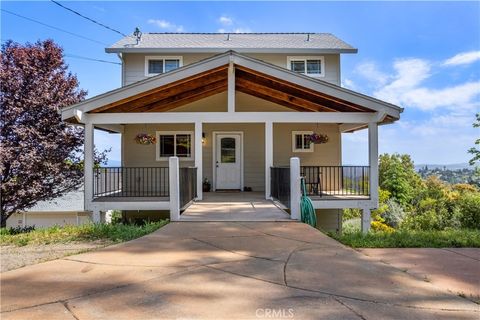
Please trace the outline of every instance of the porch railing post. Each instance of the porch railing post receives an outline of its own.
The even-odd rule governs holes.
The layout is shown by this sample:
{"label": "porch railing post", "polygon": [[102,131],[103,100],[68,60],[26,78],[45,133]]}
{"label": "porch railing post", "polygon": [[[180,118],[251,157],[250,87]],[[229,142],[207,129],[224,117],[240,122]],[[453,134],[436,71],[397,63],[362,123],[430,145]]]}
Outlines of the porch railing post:
{"label": "porch railing post", "polygon": [[290,160],[290,201],[291,219],[300,220],[300,209],[301,191],[300,178],[301,180],[300,171],[300,159],[297,157],[291,157]]}
{"label": "porch railing post", "polygon": [[180,202],[179,179],[179,161],[178,157],[169,157],[169,192],[170,214],[170,221],[179,221],[180,217]]}

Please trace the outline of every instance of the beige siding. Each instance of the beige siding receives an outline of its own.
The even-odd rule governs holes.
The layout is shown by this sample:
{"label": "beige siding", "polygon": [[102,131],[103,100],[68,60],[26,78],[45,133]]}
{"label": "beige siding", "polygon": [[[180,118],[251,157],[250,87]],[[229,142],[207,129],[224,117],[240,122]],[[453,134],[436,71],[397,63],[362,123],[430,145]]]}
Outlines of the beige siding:
{"label": "beige siding", "polygon": [[[337,124],[274,124],[273,130],[274,140],[274,165],[279,166],[289,165],[289,159],[292,157],[299,157],[301,165],[313,166],[314,165],[341,165],[341,135]],[[318,144],[314,145],[314,152],[293,152],[292,145],[292,131],[311,131],[319,133],[327,134],[329,138],[328,142],[324,144]]]}
{"label": "beige siding", "polygon": [[[341,154],[340,133],[338,129],[338,125],[330,124],[274,124],[274,165],[288,165],[290,157],[295,156],[300,157],[302,165],[341,165]],[[243,132],[244,160],[244,185],[251,188],[255,191],[263,191],[265,175],[265,138],[264,123],[257,124],[203,124],[203,131],[205,135],[205,142],[203,146],[203,177],[213,182],[213,132]],[[147,125],[126,125],[123,137],[123,165],[129,167],[168,167],[168,161],[156,161],[156,145],[141,145],[136,143],[134,139],[138,133],[147,133],[155,135],[157,131],[194,131],[194,124],[151,124]],[[313,131],[327,134],[330,138],[328,143],[314,146],[314,152],[308,153],[292,153],[292,131]],[[195,161],[181,161],[180,166],[193,166]]]}
{"label": "beige siding", "polygon": [[[125,76],[124,74],[124,86],[146,78],[145,73],[145,56],[155,56],[155,54],[149,54],[129,53],[123,55]],[[321,54],[325,59],[325,77],[319,78],[321,79],[335,84],[340,85],[340,54]],[[293,54],[245,54],[255,58],[287,69],[287,57],[292,56],[303,56],[305,55]],[[194,54],[190,53],[172,53],[167,56],[183,56],[183,65],[187,65],[204,59],[212,56],[215,54],[199,53]]]}
{"label": "beige siding", "polygon": [[[37,228],[43,228],[50,227],[56,225],[60,226],[71,225],[77,225],[77,212],[27,212],[25,215],[25,222],[23,221],[24,213],[16,213],[7,219],[7,227],[12,227],[23,226],[24,222],[28,226],[33,226],[33,225]],[[91,218],[89,213],[85,212],[79,212],[78,215],[78,219],[79,225],[91,222]]]}
{"label": "beige siding", "polygon": [[[137,144],[135,140],[135,136],[140,133],[147,133],[155,136],[157,131],[194,131],[194,124],[150,124],[146,125],[140,124],[135,124],[131,125],[126,125],[123,136],[123,166],[128,167],[168,167],[168,161],[156,161],[156,145],[145,145]],[[195,161],[188,161],[180,160],[180,166],[193,166]]]}
{"label": "beige siding", "polygon": [[274,103],[266,100],[262,99],[243,93],[236,91],[235,108],[236,112],[289,112],[294,110]]}

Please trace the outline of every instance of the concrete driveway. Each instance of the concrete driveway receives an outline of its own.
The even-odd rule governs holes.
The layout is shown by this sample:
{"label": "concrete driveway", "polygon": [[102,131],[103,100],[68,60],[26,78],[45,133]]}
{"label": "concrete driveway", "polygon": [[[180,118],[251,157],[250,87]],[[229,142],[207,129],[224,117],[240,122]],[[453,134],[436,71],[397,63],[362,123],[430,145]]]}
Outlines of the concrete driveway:
{"label": "concrete driveway", "polygon": [[170,224],[150,235],[130,242],[87,253],[6,272],[1,275],[1,319],[7,319],[480,319],[480,305],[437,288],[432,284],[343,246],[307,225],[293,222],[181,222]]}

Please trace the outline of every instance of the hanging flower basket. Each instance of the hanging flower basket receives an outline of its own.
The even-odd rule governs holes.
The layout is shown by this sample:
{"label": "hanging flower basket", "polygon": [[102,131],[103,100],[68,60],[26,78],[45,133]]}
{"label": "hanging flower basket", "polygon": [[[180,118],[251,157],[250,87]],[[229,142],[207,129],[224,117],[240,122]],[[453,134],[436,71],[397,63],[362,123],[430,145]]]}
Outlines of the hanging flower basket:
{"label": "hanging flower basket", "polygon": [[312,133],[308,138],[310,143],[318,144],[322,144],[327,143],[329,139],[327,135],[325,134]]}
{"label": "hanging flower basket", "polygon": [[135,140],[138,144],[146,145],[155,144],[156,142],[156,137],[152,135],[144,133],[140,133],[136,135]]}

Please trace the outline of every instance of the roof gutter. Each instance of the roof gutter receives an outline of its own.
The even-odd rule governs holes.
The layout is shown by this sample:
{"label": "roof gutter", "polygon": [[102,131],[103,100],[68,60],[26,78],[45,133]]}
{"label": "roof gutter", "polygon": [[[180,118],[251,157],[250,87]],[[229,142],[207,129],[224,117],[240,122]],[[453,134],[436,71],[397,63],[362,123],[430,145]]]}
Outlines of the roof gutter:
{"label": "roof gutter", "polygon": [[105,53],[180,53],[178,52],[187,53],[223,53],[232,50],[241,53],[282,53],[286,54],[290,53],[313,54],[332,54],[353,53],[357,53],[359,49],[353,48],[137,48],[133,47],[119,48],[110,47],[105,49]]}

